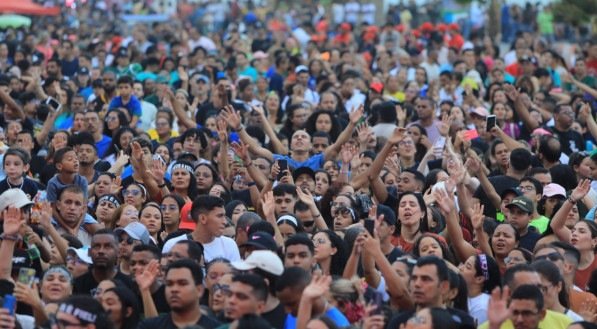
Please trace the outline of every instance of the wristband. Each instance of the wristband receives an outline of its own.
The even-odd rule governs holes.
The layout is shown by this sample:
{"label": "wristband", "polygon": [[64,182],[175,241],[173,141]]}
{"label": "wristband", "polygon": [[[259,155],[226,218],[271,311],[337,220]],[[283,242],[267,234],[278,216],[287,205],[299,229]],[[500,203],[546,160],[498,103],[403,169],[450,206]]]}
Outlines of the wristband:
{"label": "wristband", "polygon": [[241,124],[238,128],[232,129],[236,132],[239,132],[244,129],[244,127],[242,123]]}
{"label": "wristband", "polygon": [[572,204],[574,205],[577,204],[578,201],[574,200],[570,195],[567,200]]}
{"label": "wristband", "polygon": [[166,186],[166,182],[162,183],[164,184],[160,184],[159,183],[158,188],[162,188]]}
{"label": "wristband", "polygon": [[3,233],[3,234],[0,235],[0,239],[5,240],[13,241],[17,241],[21,240],[21,238],[18,234],[12,235]]}
{"label": "wristband", "polygon": [[254,182],[250,182],[246,184],[248,185],[246,186],[251,187],[256,185],[256,183]]}

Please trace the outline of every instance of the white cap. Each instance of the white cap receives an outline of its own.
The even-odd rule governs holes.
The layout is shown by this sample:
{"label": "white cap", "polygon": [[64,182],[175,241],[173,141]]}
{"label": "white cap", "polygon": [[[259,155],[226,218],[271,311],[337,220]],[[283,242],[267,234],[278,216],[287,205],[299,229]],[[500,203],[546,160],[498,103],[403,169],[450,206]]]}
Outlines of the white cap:
{"label": "white cap", "polygon": [[88,246],[84,246],[82,247],[77,249],[73,247],[69,247],[67,250],[67,254],[69,252],[74,252],[78,258],[87,264],[88,264],[90,265],[94,263],[89,255],[89,248]]}
{"label": "white cap", "polygon": [[307,66],[303,65],[300,65],[295,68],[295,73],[300,73],[298,72],[304,71],[309,72],[309,70]]}
{"label": "white cap", "polygon": [[14,188],[15,189],[9,189],[4,192],[0,195],[0,212],[3,211],[10,206],[17,208],[21,208],[25,206],[33,204],[33,203],[29,198],[22,190]]}
{"label": "white cap", "polygon": [[150,235],[147,229],[144,225],[139,222],[130,222],[126,227],[122,228],[118,228],[113,231],[119,237],[123,232],[130,236],[130,237],[134,239],[142,242],[142,244],[146,245],[150,243]]}
{"label": "white cap", "polygon": [[275,253],[269,250],[255,250],[243,261],[238,261],[232,262],[232,266],[236,269],[241,271],[245,271],[250,270],[257,268],[274,275],[278,276],[282,274],[284,270],[284,266],[279,256]]}

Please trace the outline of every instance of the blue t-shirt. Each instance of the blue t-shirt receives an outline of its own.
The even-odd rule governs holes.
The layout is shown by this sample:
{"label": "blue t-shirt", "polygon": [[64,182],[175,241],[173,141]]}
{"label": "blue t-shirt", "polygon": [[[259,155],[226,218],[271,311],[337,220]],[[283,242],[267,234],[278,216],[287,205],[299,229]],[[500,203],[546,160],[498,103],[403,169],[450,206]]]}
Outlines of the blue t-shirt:
{"label": "blue t-shirt", "polygon": [[140,118],[142,114],[142,109],[141,104],[137,98],[133,94],[129,100],[128,104],[123,104],[121,96],[114,97],[110,103],[109,107],[110,111],[112,109],[122,108],[120,107],[126,108],[128,112],[131,117],[135,116]]}
{"label": "blue t-shirt", "polygon": [[[324,315],[331,319],[338,327],[346,327],[350,325],[350,323],[344,315],[336,308],[332,307],[326,311]],[[296,324],[297,318],[292,315],[293,314],[288,314],[284,325],[284,329],[296,329]]]}
{"label": "blue t-shirt", "polygon": [[318,154],[314,155],[309,158],[303,162],[299,162],[293,159],[287,155],[273,154],[274,161],[282,159],[283,160],[287,160],[288,164],[292,169],[296,169],[300,167],[308,167],[315,171],[319,170],[324,165],[325,159],[323,152]]}
{"label": "blue t-shirt", "polygon": [[96,146],[99,159],[100,158],[102,158],[106,156],[106,154],[105,154],[108,150],[112,142],[112,140],[110,137],[103,135],[102,139],[98,142],[96,142]]}
{"label": "blue t-shirt", "polygon": [[60,181],[57,175],[50,179],[46,189],[46,193],[47,201],[52,202],[52,203],[57,201],[57,197],[60,191],[61,190],[70,185],[78,185],[83,191],[85,200],[87,200],[88,194],[87,195],[88,184],[87,179],[83,176],[76,174],[74,181],[74,184],[65,184]]}

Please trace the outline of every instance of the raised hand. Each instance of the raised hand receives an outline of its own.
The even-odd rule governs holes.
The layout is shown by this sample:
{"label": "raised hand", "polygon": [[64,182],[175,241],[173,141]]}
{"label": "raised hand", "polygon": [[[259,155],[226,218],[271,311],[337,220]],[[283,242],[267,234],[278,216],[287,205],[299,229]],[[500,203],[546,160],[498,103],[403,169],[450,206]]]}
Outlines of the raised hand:
{"label": "raised hand", "polygon": [[379,306],[372,304],[365,306],[365,315],[363,319],[362,329],[383,329],[385,326],[385,320],[384,315],[380,314],[374,314]]}
{"label": "raised hand", "polygon": [[219,115],[221,119],[228,123],[229,126],[234,130],[239,130],[241,127],[241,119],[240,115],[236,112],[232,105],[227,105],[221,110]]}
{"label": "raised hand", "polygon": [[251,106],[252,110],[259,114],[260,117],[265,118],[265,111],[261,105],[255,105]]}
{"label": "raised hand", "polygon": [[386,169],[397,177],[401,174],[401,169],[399,161],[397,157],[395,156],[390,156],[384,160],[384,166]]}
{"label": "raised hand", "polygon": [[340,154],[341,156],[341,160],[343,164],[349,164],[354,157],[356,156],[357,152],[356,148],[351,144],[347,143],[345,143],[342,147]]}
{"label": "raised hand", "polygon": [[277,178],[280,172],[280,168],[277,161],[275,161],[271,167],[270,176],[272,180],[277,180]]}
{"label": "raised hand", "polygon": [[185,67],[180,66],[178,67],[178,71],[179,79],[184,82],[185,82],[189,80],[189,78],[188,74],[184,68]]}
{"label": "raised hand", "polygon": [[358,139],[360,145],[366,145],[368,141],[371,129],[367,123],[366,122],[360,124],[356,127]]}
{"label": "raised hand", "polygon": [[3,223],[3,230],[4,234],[11,235],[17,235],[22,224],[21,215],[21,210],[10,205],[3,213],[4,220]]}
{"label": "raised hand", "polygon": [[4,308],[0,308],[0,328],[7,329],[12,329],[16,328],[16,320],[15,316],[10,314],[12,312],[13,314],[15,310],[9,310]]}
{"label": "raised hand", "polygon": [[329,290],[332,280],[331,276],[327,275],[317,276],[319,275],[314,275],[310,283],[303,291],[302,298],[313,301],[315,299],[324,296]]}
{"label": "raised hand", "polygon": [[39,212],[38,219],[39,217],[39,222],[40,226],[46,230],[52,225],[51,221],[52,213],[52,207],[50,203],[48,202],[43,202],[37,211]]}
{"label": "raised hand", "polygon": [[435,188],[432,192],[440,211],[444,216],[448,216],[455,208],[455,204],[452,196],[447,193],[445,189],[439,188]]}
{"label": "raised hand", "polygon": [[160,265],[156,259],[150,261],[147,267],[143,272],[139,273],[135,276],[135,281],[136,281],[140,291],[145,291],[149,290],[151,286],[156,280],[160,272]]}
{"label": "raised hand", "polygon": [[484,205],[483,205],[479,203],[474,204],[472,210],[473,215],[470,219],[473,227],[475,231],[479,231],[483,229],[483,224],[485,216],[484,213]]}
{"label": "raised hand", "polygon": [[597,305],[591,300],[586,300],[581,304],[581,308],[578,312],[579,315],[586,321],[593,322],[593,323],[597,322]]}
{"label": "raised hand", "polygon": [[490,327],[498,327],[510,317],[510,312],[508,308],[508,301],[510,293],[508,285],[501,289],[497,287],[491,292],[491,297],[488,304],[488,319]]}
{"label": "raised hand", "polygon": [[299,187],[296,188],[298,199],[309,206],[316,205],[314,198],[310,191],[307,189],[303,191],[303,190]]}
{"label": "raised hand", "polygon": [[507,97],[512,101],[516,101],[520,95],[520,94],[513,85],[509,84],[504,84],[503,87]]}
{"label": "raised hand", "polygon": [[121,176],[117,176],[113,181],[110,189],[110,193],[112,194],[116,194],[120,193],[122,187],[123,189]]}
{"label": "raised hand", "polygon": [[397,127],[396,129],[395,127],[393,134],[388,138],[387,142],[393,145],[398,145],[398,143],[404,139],[406,135],[406,128]]}
{"label": "raised hand", "polygon": [[158,184],[159,185],[163,184],[165,175],[167,169],[166,165],[162,160],[158,159],[152,159],[151,170],[147,170]]}
{"label": "raised hand", "polygon": [[131,144],[131,160],[135,161],[136,162],[142,162],[144,153],[140,144],[138,141],[133,141]]}
{"label": "raised hand", "polygon": [[577,202],[584,198],[584,197],[589,191],[591,187],[590,184],[590,180],[584,178],[572,192],[569,197],[574,200],[573,201]]}
{"label": "raised hand", "polygon": [[13,294],[18,301],[26,304],[32,306],[39,305],[41,304],[41,300],[39,296],[39,291],[37,283],[33,283],[32,286],[19,282],[16,282]]}
{"label": "raised hand", "polygon": [[364,113],[364,104],[361,104],[357,109],[352,111],[349,115],[350,123],[353,123],[351,124],[356,125],[361,118],[363,117]]}
{"label": "raised hand", "polygon": [[248,146],[247,144],[234,142],[230,145],[234,153],[241,159],[246,163],[250,162],[251,160],[248,150]]}
{"label": "raised hand", "polygon": [[439,131],[440,135],[444,137],[447,137],[448,135],[451,123],[450,119],[448,114],[444,114],[442,117],[441,123],[440,121],[437,126]]}
{"label": "raised hand", "polygon": [[480,161],[476,158],[474,157],[470,157],[465,161],[465,166],[468,170],[468,171],[471,175],[476,176],[482,169]]}
{"label": "raised hand", "polygon": [[273,191],[269,191],[263,196],[262,205],[262,210],[266,219],[269,218],[274,218],[275,220],[275,201],[273,193]]}
{"label": "raised hand", "polygon": [[114,165],[116,167],[123,167],[129,163],[129,155],[125,154],[123,150],[121,150],[118,155],[118,156]]}
{"label": "raised hand", "polygon": [[395,104],[395,108],[397,115],[397,121],[401,123],[404,123],[406,120],[407,114],[403,107],[402,106],[397,104],[396,106]]}
{"label": "raised hand", "polygon": [[227,125],[226,121],[225,121],[220,118],[218,118],[216,122],[216,127],[218,136],[218,140],[222,143],[227,144],[228,142],[228,136]]}

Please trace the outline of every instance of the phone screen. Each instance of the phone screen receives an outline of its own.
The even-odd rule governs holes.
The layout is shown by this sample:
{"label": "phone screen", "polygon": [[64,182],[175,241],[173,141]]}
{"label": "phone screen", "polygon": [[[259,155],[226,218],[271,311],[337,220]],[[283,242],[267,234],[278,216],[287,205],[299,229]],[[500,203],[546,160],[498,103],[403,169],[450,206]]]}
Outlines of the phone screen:
{"label": "phone screen", "polygon": [[50,97],[46,100],[46,104],[50,106],[54,111],[57,111],[60,106],[60,103],[55,99]]}
{"label": "phone screen", "polygon": [[286,175],[286,171],[288,170],[288,164],[287,160],[278,160],[278,164],[280,171],[278,174],[277,178],[278,182],[282,177]]}
{"label": "phone screen", "polygon": [[496,116],[494,115],[489,115],[486,120],[486,129],[487,131],[491,131],[492,128],[496,126]]}
{"label": "phone screen", "polygon": [[372,219],[365,219],[364,222],[364,226],[365,228],[372,237],[374,234],[374,229],[375,221]]}

